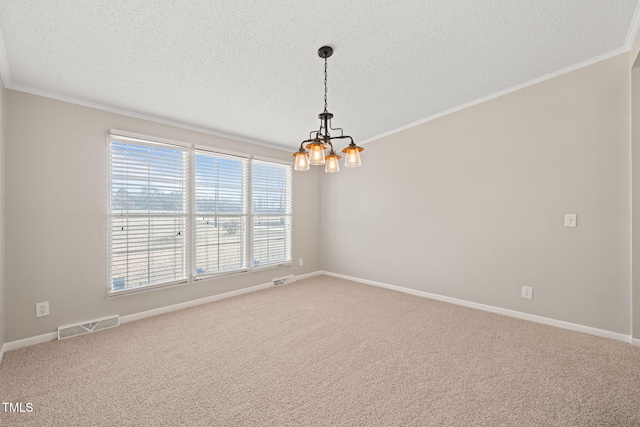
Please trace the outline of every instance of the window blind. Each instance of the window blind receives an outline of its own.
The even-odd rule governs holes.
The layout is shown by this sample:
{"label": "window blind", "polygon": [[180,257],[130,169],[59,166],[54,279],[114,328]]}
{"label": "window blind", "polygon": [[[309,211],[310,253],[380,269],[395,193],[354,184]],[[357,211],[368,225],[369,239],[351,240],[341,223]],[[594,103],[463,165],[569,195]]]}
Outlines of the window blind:
{"label": "window blind", "polygon": [[291,166],[253,159],[252,165],[252,263],[254,267],[291,262],[292,183],[292,177]]}
{"label": "window blind", "polygon": [[111,292],[125,291],[151,285],[185,282],[187,278],[187,152],[181,147],[110,134],[110,276]]}
{"label": "window blind", "polygon": [[195,267],[194,276],[198,276],[247,269],[247,247],[246,234],[247,226],[248,159],[243,157],[227,155],[196,149],[194,162],[195,178],[194,190],[195,194],[194,225],[195,229]]}

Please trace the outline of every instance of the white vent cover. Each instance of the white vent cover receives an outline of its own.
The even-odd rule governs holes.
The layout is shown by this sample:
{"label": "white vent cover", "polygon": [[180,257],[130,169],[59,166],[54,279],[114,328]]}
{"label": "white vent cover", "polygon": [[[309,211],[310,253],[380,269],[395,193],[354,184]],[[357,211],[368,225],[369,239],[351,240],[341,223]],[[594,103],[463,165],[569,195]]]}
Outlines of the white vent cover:
{"label": "white vent cover", "polygon": [[119,316],[117,315],[96,319],[85,322],[62,326],[58,327],[58,340],[84,334],[112,327],[119,326]]}
{"label": "white vent cover", "polygon": [[295,276],[294,275],[290,275],[285,277],[274,279],[272,281],[274,286],[278,286],[286,284],[295,282],[296,280]]}

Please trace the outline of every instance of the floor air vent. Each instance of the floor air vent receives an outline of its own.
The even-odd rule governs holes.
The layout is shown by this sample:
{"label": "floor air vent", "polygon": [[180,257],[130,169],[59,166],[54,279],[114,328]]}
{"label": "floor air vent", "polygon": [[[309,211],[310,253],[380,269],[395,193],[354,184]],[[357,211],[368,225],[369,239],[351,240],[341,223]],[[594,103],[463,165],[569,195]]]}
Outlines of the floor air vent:
{"label": "floor air vent", "polygon": [[96,319],[86,322],[62,326],[58,327],[58,340],[63,339],[88,333],[112,327],[119,326],[119,315]]}
{"label": "floor air vent", "polygon": [[292,283],[296,281],[294,275],[290,275],[288,276],[272,280],[274,286],[280,286],[285,284]]}

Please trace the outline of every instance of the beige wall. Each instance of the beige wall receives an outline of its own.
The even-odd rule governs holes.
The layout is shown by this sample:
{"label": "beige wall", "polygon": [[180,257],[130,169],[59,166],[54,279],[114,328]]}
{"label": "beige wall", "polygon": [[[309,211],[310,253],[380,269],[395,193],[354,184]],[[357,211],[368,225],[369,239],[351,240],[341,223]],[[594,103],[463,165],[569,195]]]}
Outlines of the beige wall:
{"label": "beige wall", "polygon": [[[6,219],[6,272],[0,275],[0,345],[6,323],[6,342],[54,331],[61,325],[113,314],[126,315],[263,283],[275,277],[324,270],[520,311],[630,335],[632,311],[636,313],[633,336],[640,339],[640,281],[634,280],[634,304],[631,308],[631,178],[629,129],[631,89],[630,56],[622,55],[367,144],[361,169],[346,169],[334,176],[318,172],[294,173],[294,266],[107,300],[106,200],[107,194],[107,130],[112,128],[288,160],[288,153],[4,89],[0,102],[5,133],[0,143],[6,145],[6,209],[0,209],[0,225]],[[51,316],[35,319],[34,304],[49,300]],[[578,225],[575,229],[562,227],[564,213],[578,213]],[[535,287],[533,301],[519,298],[522,284]],[[633,175],[635,192],[640,190],[640,173]],[[304,257],[305,267],[296,266],[300,257]]]}
{"label": "beige wall", "polygon": [[[627,53],[366,144],[361,168],[322,178],[322,268],[328,271],[543,316],[625,334],[631,334],[630,273],[630,67]],[[578,228],[564,228],[564,213],[578,214]],[[534,286],[534,300],[521,299],[521,285]]]}
{"label": "beige wall", "polygon": [[6,307],[5,298],[5,195],[5,142],[5,97],[6,91],[0,82],[0,350],[5,342],[6,329],[5,316]]}
{"label": "beige wall", "polygon": [[[290,153],[221,138],[14,91],[8,90],[6,94],[6,258],[6,300],[7,342],[55,331],[57,326],[115,314],[126,315],[269,282],[273,278],[320,270],[319,223],[320,174],[316,171],[305,174],[294,174],[293,189],[294,194],[293,265],[254,273],[248,273],[222,279],[203,281],[195,284],[111,299],[106,299],[107,279],[107,132],[111,128],[291,161]],[[51,316],[35,318],[35,303],[49,300]],[[297,258],[305,258],[304,267],[298,267]]]}

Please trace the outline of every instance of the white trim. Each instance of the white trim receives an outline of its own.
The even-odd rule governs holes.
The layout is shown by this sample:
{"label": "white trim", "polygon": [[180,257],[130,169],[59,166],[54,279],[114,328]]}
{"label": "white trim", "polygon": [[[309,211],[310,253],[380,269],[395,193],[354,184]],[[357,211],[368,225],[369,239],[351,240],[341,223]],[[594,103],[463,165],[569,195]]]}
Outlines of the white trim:
{"label": "white trim", "polygon": [[321,274],[353,281],[364,284],[385,288],[413,295],[427,298],[485,311],[504,315],[543,324],[615,340],[630,343],[632,342],[632,336],[578,324],[544,317],[512,310],[459,299],[426,292],[370,280],[324,271]]}
{"label": "white trim", "polygon": [[247,268],[244,269],[208,274],[198,276],[191,274],[192,279],[192,283],[198,283],[203,281],[212,280],[223,279],[248,273],[251,271]]}
{"label": "white trim", "polygon": [[[1,29],[0,31],[0,76],[5,88],[8,88],[12,83],[12,79],[9,66],[4,43],[2,36]],[[0,361],[1,364],[1,358]]]}
{"label": "white trim", "polygon": [[127,296],[140,294],[157,290],[162,289],[167,289],[175,287],[188,285],[192,283],[188,278],[181,281],[177,281],[165,283],[149,285],[140,286],[135,288],[126,289],[112,292],[110,285],[108,280],[107,282],[107,299],[112,299]]}
{"label": "white trim", "polygon": [[269,283],[263,284],[215,295],[185,302],[150,310],[120,317],[120,323],[122,324],[137,320],[154,316],[175,311],[224,299],[273,287],[273,283]]}
{"label": "white trim", "polygon": [[[0,72],[5,88],[70,103],[116,114],[180,128],[227,139],[265,147],[290,153],[292,148],[231,134],[225,133],[202,127],[183,123],[121,108],[101,104],[26,86],[14,83],[11,77],[3,41],[0,32]],[[371,142],[470,107],[536,84],[611,58],[620,54],[629,52],[640,27],[640,3],[635,12],[623,47],[617,49],[556,71],[544,75],[520,84],[477,99],[391,130],[374,136],[358,143],[361,145]]]}
{"label": "white trim", "polygon": [[[311,272],[294,276],[297,282],[301,280],[321,275],[325,275],[349,280],[360,283],[389,289],[405,293],[495,313],[580,332],[625,342],[640,347],[640,340],[627,335],[576,324],[515,311],[439,295],[355,277],[344,275],[322,270]],[[224,299],[273,287],[272,282],[221,294],[181,303],[120,317],[121,324],[178,310]],[[5,352],[32,345],[55,340],[58,332],[54,332],[6,343],[0,348],[0,365],[2,362]]]}
{"label": "white trim", "polygon": [[[159,308],[120,317],[120,324],[122,324],[137,320],[178,310],[224,299],[273,287],[273,282],[254,286],[190,301]],[[36,344],[52,341],[57,339],[57,332],[52,332],[46,334],[5,343],[0,350],[0,365],[5,352]],[[321,274],[320,272],[314,272],[312,273],[304,274],[296,277],[296,279],[310,277]]]}
{"label": "white trim", "polygon": [[528,81],[468,102],[451,108],[419,120],[415,121],[394,129],[358,142],[361,145],[392,135],[462,110],[494,99],[531,86],[594,64],[624,53],[628,53],[628,49],[624,48],[620,48],[601,55],[567,67],[544,75]]}
{"label": "white trim", "polygon": [[185,150],[193,148],[193,144],[186,142],[176,140],[153,136],[137,133],[115,129],[109,129],[109,140],[112,136],[116,139],[133,139],[136,144],[156,146],[159,144],[177,146]]}
{"label": "white trim", "polygon": [[273,158],[256,155],[252,155],[250,159],[264,162],[275,163],[287,166],[293,166],[294,162],[289,160],[275,159]]}
{"label": "white trim", "polygon": [[[237,141],[286,152],[291,152],[291,148],[278,145],[236,135],[223,133],[210,129],[194,125],[190,125],[173,120],[157,117],[147,114],[105,105],[95,102],[83,100],[77,98],[59,94],[14,83],[10,80],[5,83],[5,88],[61,101],[112,113],[148,121],[205,134],[227,139],[233,141]],[[2,71],[0,66],[0,72]]]}
{"label": "white trim", "polygon": [[250,159],[250,154],[234,151],[222,149],[200,144],[193,144],[194,151],[200,151],[210,153],[223,155],[235,157],[240,157],[246,159]]}
{"label": "white trim", "polygon": [[261,265],[254,267],[249,267],[249,271],[252,273],[257,273],[262,271],[269,270],[281,267],[287,267],[293,265],[293,261],[286,261],[281,263],[275,264],[277,263],[271,264]]}
{"label": "white trim", "polygon": [[631,343],[632,345],[640,347],[640,339],[635,338],[631,338]]}
{"label": "white trim", "polygon": [[324,274],[328,274],[325,272],[320,270],[318,271],[312,272],[299,275],[295,275],[295,277],[296,281],[297,281],[313,277],[318,276]]}
{"label": "white trim", "polygon": [[27,338],[5,343],[3,347],[3,352],[9,351],[33,345],[55,340],[57,339],[57,332],[48,333]]}

